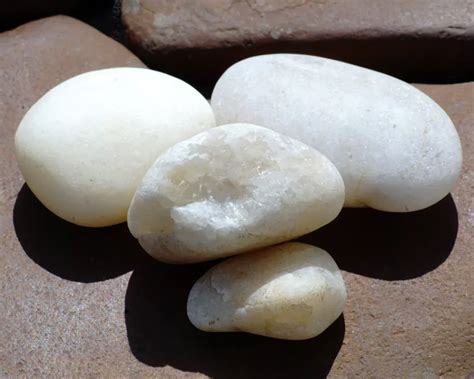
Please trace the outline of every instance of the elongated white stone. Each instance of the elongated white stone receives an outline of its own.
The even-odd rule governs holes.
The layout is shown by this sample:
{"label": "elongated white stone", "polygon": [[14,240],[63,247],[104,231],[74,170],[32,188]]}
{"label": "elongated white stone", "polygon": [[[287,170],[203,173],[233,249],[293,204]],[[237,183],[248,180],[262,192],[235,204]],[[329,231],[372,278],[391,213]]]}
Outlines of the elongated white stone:
{"label": "elongated white stone", "polygon": [[151,70],[135,68],[113,68],[86,73],[65,81],[48,92],[25,115],[16,133],[16,150],[19,166],[28,185],[41,202],[55,214],[73,223],[86,226],[104,226],[124,222],[131,199],[138,185],[148,168],[165,149],[216,124],[208,102],[193,88],[179,79]]}
{"label": "elongated white stone", "polygon": [[211,101],[218,125],[236,122],[256,123],[305,142],[326,155],[338,168],[344,180],[346,191],[345,205],[352,207],[367,206],[386,211],[401,212],[418,210],[434,204],[450,192],[460,172],[462,157],[460,141],[452,122],[443,110],[427,96],[412,86],[392,77],[363,68],[332,60],[311,56],[284,54],[251,57],[230,67],[219,80],[213,92]]}
{"label": "elongated white stone", "polygon": [[187,305],[187,311],[190,321],[200,330],[212,332],[233,332],[240,331],[278,338],[296,340],[307,339],[318,335],[337,319],[342,312],[346,298],[346,291],[344,281],[336,264],[329,254],[320,248],[300,243],[287,243],[231,258],[214,266],[195,283],[190,292]]}
{"label": "elongated white stone", "polygon": [[333,164],[319,152],[300,142],[262,127],[246,124],[237,124],[213,128],[173,146],[157,160],[147,173],[133,198],[128,217],[128,223],[131,233],[136,237],[147,252],[159,260],[174,263],[188,263],[209,260],[239,253],[288,240],[319,228],[334,219],[340,211],[344,200],[344,188],[342,179]]}

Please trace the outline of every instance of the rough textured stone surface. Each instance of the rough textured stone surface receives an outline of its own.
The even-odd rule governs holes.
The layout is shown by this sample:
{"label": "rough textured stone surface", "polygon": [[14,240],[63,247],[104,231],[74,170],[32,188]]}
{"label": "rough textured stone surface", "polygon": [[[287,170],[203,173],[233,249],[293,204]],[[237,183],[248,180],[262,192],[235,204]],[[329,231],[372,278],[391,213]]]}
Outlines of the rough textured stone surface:
{"label": "rough textured stone surface", "polygon": [[[43,208],[25,186],[18,196],[23,184],[14,156],[14,133],[21,119],[31,105],[48,90],[66,79],[90,70],[119,66],[145,67],[140,60],[122,46],[88,26],[71,18],[59,16],[33,22],[0,35],[0,282],[0,377],[41,377],[104,376],[109,377],[155,375],[155,370],[138,363],[129,351],[123,318],[124,296],[127,283],[127,274],[114,281],[105,281],[130,271],[136,263],[140,249],[128,232],[126,225],[97,230],[89,230],[71,225],[57,218]],[[174,378],[177,370],[165,368],[161,372],[163,377]],[[16,235],[14,225],[13,210],[17,203],[15,214]],[[93,285],[87,283],[101,281]]]}
{"label": "rough textured stone surface", "polygon": [[197,2],[193,0],[122,0],[122,18],[127,38],[132,49],[149,65],[191,80],[215,79],[231,64],[246,57],[259,54],[281,52],[308,53],[341,60],[371,68],[410,80],[442,80],[474,78],[474,3],[470,0],[459,0],[454,3],[450,0],[405,0],[389,2],[381,0],[331,1],[279,0],[266,1],[256,0],[206,0]]}
{"label": "rough textured stone surface", "polygon": [[[169,266],[156,263],[146,256],[138,258],[139,249],[123,225],[113,228],[90,230],[70,225],[45,210],[23,185],[13,154],[13,133],[25,110],[49,88],[70,76],[92,69],[116,65],[140,65],[137,60],[120,47],[80,24],[60,18],[31,24],[0,38],[0,50],[9,54],[1,54],[0,192],[0,377],[153,377],[166,378],[211,376],[215,378],[288,377],[355,377],[432,376],[444,374],[447,379],[463,377],[474,371],[473,304],[472,255],[474,218],[474,146],[473,83],[447,86],[419,86],[445,108],[459,130],[465,157],[462,176],[452,195],[429,209],[409,214],[389,214],[368,210],[344,210],[335,222],[307,237],[307,241],[330,251],[343,272],[349,296],[345,312],[326,332],[309,341],[282,341],[236,333],[211,335],[197,331],[186,319],[186,300],[191,286],[210,266]],[[51,44],[44,42],[45,31],[42,26],[59,27],[50,37]],[[107,280],[132,269],[134,273]]]}
{"label": "rough textured stone surface", "polygon": [[333,220],[339,213],[344,202],[344,183],[333,163],[316,150],[301,142],[268,129],[250,124],[231,124],[209,129],[193,137],[178,143],[162,154],[150,168],[139,185],[131,203],[127,220],[130,231],[150,255],[163,262],[174,263],[195,263],[233,255],[293,239],[320,228]]}

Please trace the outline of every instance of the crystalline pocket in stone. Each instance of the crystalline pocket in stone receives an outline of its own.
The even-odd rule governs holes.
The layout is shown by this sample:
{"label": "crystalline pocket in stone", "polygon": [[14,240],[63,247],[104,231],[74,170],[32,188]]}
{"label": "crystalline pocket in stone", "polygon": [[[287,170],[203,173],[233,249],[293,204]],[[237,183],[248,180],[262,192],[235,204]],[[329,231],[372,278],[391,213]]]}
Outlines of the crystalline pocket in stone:
{"label": "crystalline pocket in stone", "polygon": [[177,144],[160,157],[146,174],[134,197],[129,211],[128,224],[132,233],[140,242],[147,252],[159,260],[177,263],[197,262],[231,255],[288,240],[316,229],[326,224],[336,217],[342,207],[344,190],[342,179],[332,163],[320,153],[300,142],[267,129],[250,124],[237,124],[214,128]]}

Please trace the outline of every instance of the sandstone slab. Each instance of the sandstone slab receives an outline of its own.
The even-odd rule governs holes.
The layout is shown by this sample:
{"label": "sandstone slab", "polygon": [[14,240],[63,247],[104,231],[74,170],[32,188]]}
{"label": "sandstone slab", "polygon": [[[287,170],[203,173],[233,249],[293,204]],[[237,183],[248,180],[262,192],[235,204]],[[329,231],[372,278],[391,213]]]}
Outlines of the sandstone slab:
{"label": "sandstone slab", "polygon": [[471,80],[474,76],[474,3],[470,0],[461,0],[454,3],[449,0],[430,0],[386,2],[381,0],[325,1],[286,0],[270,1],[205,0],[197,2],[192,0],[123,0],[122,5],[122,18],[129,47],[150,66],[193,81],[215,80],[230,65],[249,56],[270,53],[297,53],[312,54],[340,60],[378,70],[411,81],[447,81],[455,79]]}
{"label": "sandstone slab", "polygon": [[[68,19],[57,18],[30,24],[0,38],[2,53],[9,45],[9,53],[0,55],[2,72],[0,174],[0,377],[137,377],[164,378],[319,377],[414,377],[443,375],[447,378],[465,377],[474,371],[473,326],[473,234],[474,148],[473,83],[441,86],[417,86],[445,108],[458,130],[465,155],[461,177],[451,196],[427,210],[401,215],[356,209],[344,210],[335,222],[308,236],[308,241],[331,252],[343,273],[349,297],[343,314],[326,332],[309,341],[277,341],[268,338],[231,333],[224,335],[199,332],[186,319],[186,299],[193,284],[209,266],[171,266],[155,263],[149,257],[138,258],[140,250],[123,226],[89,231],[64,222],[45,210],[23,185],[13,154],[13,133],[26,109],[48,89],[71,76],[94,69],[119,65],[141,65],[138,60],[121,47],[87,27]],[[52,27],[51,45],[44,42],[45,26]],[[134,273],[116,277],[132,269]]]}
{"label": "sandstone slab", "polygon": [[[54,216],[41,205],[23,183],[14,155],[14,134],[19,123],[29,107],[51,88],[69,78],[87,71],[118,66],[145,67],[141,61],[122,46],[85,24],[68,17],[59,16],[32,22],[0,35],[0,299],[0,325],[0,377],[61,377],[102,375],[116,377],[122,375],[153,375],[155,371],[139,363],[129,352],[123,316],[123,299],[128,277],[121,276],[111,288],[108,279],[122,275],[133,268],[141,250],[129,234],[126,225],[97,230],[90,230],[72,225]],[[95,344],[89,337],[111,336],[121,329],[122,338],[112,337],[105,345]],[[176,371],[168,368],[162,370],[164,376],[173,377]],[[125,356],[119,368],[115,362],[117,356]],[[77,302],[77,296],[87,300],[89,304]],[[86,284],[101,281],[95,285]]]}

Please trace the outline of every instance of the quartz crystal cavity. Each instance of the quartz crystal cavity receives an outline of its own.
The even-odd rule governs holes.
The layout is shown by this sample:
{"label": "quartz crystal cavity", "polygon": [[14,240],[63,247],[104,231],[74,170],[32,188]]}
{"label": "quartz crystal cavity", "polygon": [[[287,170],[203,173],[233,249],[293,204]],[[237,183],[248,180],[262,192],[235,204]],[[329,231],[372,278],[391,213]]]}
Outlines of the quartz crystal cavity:
{"label": "quartz crystal cavity", "polygon": [[146,174],[133,199],[128,216],[129,229],[149,254],[162,261],[176,263],[189,263],[224,257],[285,241],[317,229],[333,220],[341,210],[344,198],[344,187],[342,179],[334,165],[316,150],[298,141],[265,128],[248,124],[234,124],[210,129],[198,135],[175,145],[159,158]]}

